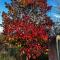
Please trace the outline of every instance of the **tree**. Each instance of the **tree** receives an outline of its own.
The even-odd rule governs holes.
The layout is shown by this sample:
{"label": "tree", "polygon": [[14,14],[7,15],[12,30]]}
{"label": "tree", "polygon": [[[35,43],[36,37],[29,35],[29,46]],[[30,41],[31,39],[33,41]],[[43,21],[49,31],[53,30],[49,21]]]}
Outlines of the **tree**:
{"label": "tree", "polygon": [[34,59],[35,59],[39,56],[46,53],[46,52],[48,48],[48,40],[49,36],[48,33],[51,28],[52,24],[53,24],[49,17],[47,17],[46,12],[51,9],[51,7],[47,5],[46,1],[44,0],[12,0],[12,3],[11,4],[5,3],[7,8],[9,9],[9,10],[8,14],[4,12],[3,13],[2,15],[3,17],[4,33],[6,36],[6,38],[8,41],[9,44],[10,42],[14,44],[13,45],[19,46],[21,48],[19,48],[21,53],[19,54],[21,55],[26,54],[28,59],[28,60],[32,57]]}

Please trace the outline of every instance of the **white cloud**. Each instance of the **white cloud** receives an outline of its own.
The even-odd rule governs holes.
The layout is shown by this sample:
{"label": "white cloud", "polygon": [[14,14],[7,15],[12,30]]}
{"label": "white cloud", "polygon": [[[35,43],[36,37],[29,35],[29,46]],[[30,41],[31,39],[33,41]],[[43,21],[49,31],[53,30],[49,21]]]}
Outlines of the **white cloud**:
{"label": "white cloud", "polygon": [[56,18],[60,18],[60,15],[59,14],[55,14],[54,15]]}

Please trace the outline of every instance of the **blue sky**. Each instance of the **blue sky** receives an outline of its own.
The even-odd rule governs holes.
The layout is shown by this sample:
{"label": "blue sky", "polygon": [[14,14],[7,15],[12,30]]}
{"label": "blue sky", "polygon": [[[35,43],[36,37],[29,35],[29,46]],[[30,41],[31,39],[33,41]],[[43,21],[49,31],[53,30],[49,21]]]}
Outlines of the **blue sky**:
{"label": "blue sky", "polygon": [[[57,18],[60,19],[60,7],[59,9],[60,5],[60,0],[47,0],[48,5],[52,6],[52,9],[48,12],[48,16],[51,17],[51,18],[53,21],[57,21]],[[3,11],[8,12],[7,7],[6,9],[4,3],[6,2],[10,3],[12,1],[8,0],[0,0],[0,25],[2,22],[2,16],[1,16]]]}
{"label": "blue sky", "polygon": [[[48,16],[52,18],[51,19],[55,22],[57,22],[57,19],[59,20],[60,18],[60,0],[48,0],[48,5],[52,6],[52,9],[48,12]],[[58,21],[59,23],[60,21]]]}
{"label": "blue sky", "polygon": [[7,8],[6,8],[4,3],[6,2],[10,3],[12,1],[8,0],[0,0],[0,25],[2,22],[2,16],[1,16],[3,11],[5,11],[7,14],[8,10]]}

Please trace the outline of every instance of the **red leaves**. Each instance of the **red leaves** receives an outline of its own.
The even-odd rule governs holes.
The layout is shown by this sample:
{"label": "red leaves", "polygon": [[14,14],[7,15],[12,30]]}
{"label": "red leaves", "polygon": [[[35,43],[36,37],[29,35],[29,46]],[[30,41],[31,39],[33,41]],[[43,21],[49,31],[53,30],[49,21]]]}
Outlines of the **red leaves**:
{"label": "red leaves", "polygon": [[38,36],[42,39],[44,40],[48,40],[48,35],[45,29],[45,27],[40,27],[38,32]]}
{"label": "red leaves", "polygon": [[[40,55],[46,51],[46,47],[43,47],[39,44],[31,44],[29,45],[28,43],[28,48],[26,47],[21,48],[20,51],[22,53],[23,53],[22,55],[25,53],[26,53],[26,54],[29,60],[32,56],[32,59],[35,55],[35,58],[40,56]],[[24,53],[23,52],[24,51]]]}
{"label": "red leaves", "polygon": [[[18,38],[21,37],[22,39],[25,39],[25,40],[27,39],[27,40],[32,40],[34,37],[38,37],[44,40],[48,40],[48,35],[47,32],[45,31],[45,27],[44,26],[42,27],[42,26],[40,26],[39,27],[35,25],[33,22],[28,22],[26,20],[28,20],[29,21],[28,19],[30,18],[26,16],[23,20],[14,20],[14,21],[12,21],[12,24],[8,24],[8,26],[6,26],[5,28],[7,27],[7,29],[6,29],[6,33],[10,34],[10,35],[13,35],[13,36],[15,35],[16,37],[18,37]],[[27,19],[25,20],[25,19]]]}
{"label": "red leaves", "polygon": [[5,29],[5,33],[8,33],[5,35],[10,36],[7,38],[11,39],[9,38],[14,38],[19,39],[17,38],[22,38],[21,41],[22,41],[22,39],[25,41],[26,39],[26,43],[22,44],[24,43],[21,43],[21,47],[22,45],[26,45],[20,48],[21,55],[23,55],[25,52],[29,60],[31,57],[35,59],[35,58],[39,56],[43,53],[44,53],[47,47],[43,46],[42,47],[38,41],[39,39],[37,38],[41,38],[40,39],[45,41],[48,40],[48,35],[45,29],[45,26],[42,25],[38,26],[31,21],[29,20],[29,16],[25,16],[23,20],[14,20],[4,27]]}

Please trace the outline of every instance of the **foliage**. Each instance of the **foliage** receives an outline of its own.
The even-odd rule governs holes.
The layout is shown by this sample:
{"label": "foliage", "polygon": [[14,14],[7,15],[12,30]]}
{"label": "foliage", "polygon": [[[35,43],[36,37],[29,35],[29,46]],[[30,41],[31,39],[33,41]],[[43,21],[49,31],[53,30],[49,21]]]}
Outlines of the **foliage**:
{"label": "foliage", "polygon": [[7,15],[4,11],[2,15],[3,17],[4,29],[4,33],[6,36],[6,42],[7,40],[10,45],[11,43],[11,47],[15,47],[19,50],[20,54],[20,57],[24,55],[25,53],[28,59],[29,60],[31,58],[35,59],[43,54],[47,54],[45,53],[48,52],[48,45],[49,31],[50,30],[53,23],[52,22],[49,17],[47,17],[46,13],[51,7],[47,5],[46,1],[44,0],[12,0],[14,1],[10,4],[6,3],[6,7],[10,10],[9,11]]}

